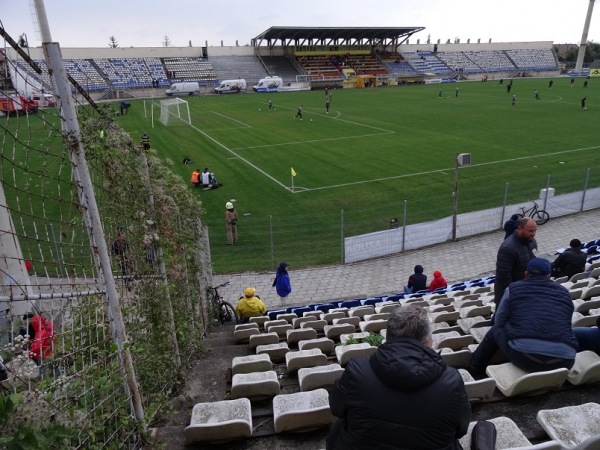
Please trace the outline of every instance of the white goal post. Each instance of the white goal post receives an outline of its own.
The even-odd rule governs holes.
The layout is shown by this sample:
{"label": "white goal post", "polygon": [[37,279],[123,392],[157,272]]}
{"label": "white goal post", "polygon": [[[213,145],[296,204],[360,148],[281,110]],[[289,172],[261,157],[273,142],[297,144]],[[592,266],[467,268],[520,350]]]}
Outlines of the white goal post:
{"label": "white goal post", "polygon": [[[186,124],[191,125],[191,120],[188,101],[178,98],[171,98],[171,99],[160,100],[160,115],[159,120],[164,126],[181,125]],[[153,108],[154,110],[154,103]]]}

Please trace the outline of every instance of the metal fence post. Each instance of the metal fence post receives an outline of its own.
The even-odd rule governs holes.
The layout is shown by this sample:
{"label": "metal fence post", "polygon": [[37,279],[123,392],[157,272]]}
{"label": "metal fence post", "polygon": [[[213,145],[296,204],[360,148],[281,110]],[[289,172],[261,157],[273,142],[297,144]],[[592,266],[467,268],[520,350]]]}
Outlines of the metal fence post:
{"label": "metal fence post", "polygon": [[401,251],[404,251],[405,249],[406,228],[407,218],[407,200],[405,200],[404,203],[403,214],[402,235],[402,244]]}
{"label": "metal fence post", "polygon": [[344,233],[344,210],[341,210],[340,215],[340,223],[341,243],[341,264],[345,264],[345,254]]}
{"label": "metal fence post", "polygon": [[167,314],[171,329],[171,338],[175,355],[175,360],[178,367],[181,367],[181,359],[177,335],[177,328],[175,322],[172,304],[169,292],[169,285],[165,263],[162,257],[162,246],[153,238],[157,231],[155,220],[155,210],[154,197],[152,191],[152,185],[150,177],[147,158],[145,153],[145,149],[139,147],[139,157],[141,161],[141,171],[144,176],[146,187],[148,191],[148,201],[152,215],[153,222],[150,228],[152,235],[152,241],[149,245],[153,247],[153,257],[158,264],[159,274],[165,287],[166,305]]}
{"label": "metal fence post", "polygon": [[583,188],[581,204],[580,208],[580,212],[584,210],[584,204],[589,181],[590,173],[590,168],[586,169],[586,174]]}
{"label": "metal fence post", "polygon": [[545,210],[546,208],[548,196],[548,194],[550,186],[550,175],[548,175],[547,178],[547,182],[545,192],[544,201],[542,209]]}
{"label": "metal fence post", "polygon": [[508,192],[509,183],[507,182],[505,185],[504,195],[502,209],[502,215],[501,213],[499,228],[502,229],[504,224],[504,218],[506,213],[506,209]]}
{"label": "metal fence post", "polygon": [[274,241],[273,236],[272,219],[272,215],[269,215],[269,227],[270,241],[271,261],[271,267],[275,267],[274,252]]}

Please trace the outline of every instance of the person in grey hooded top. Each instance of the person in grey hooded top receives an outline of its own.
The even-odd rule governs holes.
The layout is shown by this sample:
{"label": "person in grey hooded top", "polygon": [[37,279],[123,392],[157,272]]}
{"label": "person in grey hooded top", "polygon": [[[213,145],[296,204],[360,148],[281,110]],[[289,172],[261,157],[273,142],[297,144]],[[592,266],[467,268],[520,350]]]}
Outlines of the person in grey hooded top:
{"label": "person in grey hooded top", "polygon": [[426,311],[419,306],[409,305],[395,309],[388,322],[387,339],[370,358],[354,358],[349,361],[343,374],[336,382],[330,394],[329,401],[332,413],[339,418],[328,435],[326,449],[331,450],[375,449],[448,450],[462,449],[457,440],[466,434],[471,416],[471,411],[463,381],[457,370],[447,366],[437,352],[432,349],[431,330]]}

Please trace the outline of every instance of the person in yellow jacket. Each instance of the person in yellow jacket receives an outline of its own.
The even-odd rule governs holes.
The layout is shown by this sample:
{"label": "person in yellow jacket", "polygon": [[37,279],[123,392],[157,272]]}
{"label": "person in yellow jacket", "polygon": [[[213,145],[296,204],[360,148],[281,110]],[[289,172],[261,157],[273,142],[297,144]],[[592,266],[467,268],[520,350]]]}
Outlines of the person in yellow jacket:
{"label": "person in yellow jacket", "polygon": [[244,290],[244,297],[241,297],[236,307],[236,312],[241,321],[245,323],[251,317],[263,315],[266,313],[266,307],[263,301],[257,296],[255,294],[256,289],[252,287],[249,287]]}

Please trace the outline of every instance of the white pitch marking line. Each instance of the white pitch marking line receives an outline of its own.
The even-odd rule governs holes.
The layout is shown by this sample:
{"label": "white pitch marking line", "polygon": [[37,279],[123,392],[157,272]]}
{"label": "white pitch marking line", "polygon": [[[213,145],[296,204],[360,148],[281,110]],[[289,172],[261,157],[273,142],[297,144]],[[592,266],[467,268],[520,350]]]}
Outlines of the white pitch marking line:
{"label": "white pitch marking line", "polygon": [[[369,180],[365,180],[348,183],[344,183],[335,185],[324,186],[315,188],[308,188],[303,191],[295,192],[304,192],[322,190],[368,183],[398,179],[431,174],[436,173],[446,174],[444,172],[451,169],[439,169],[435,170],[422,172],[381,178]],[[568,150],[538,155],[527,156],[483,163],[470,165],[463,168],[472,167],[477,167],[503,163],[543,157],[590,150],[598,149],[600,146],[596,146],[592,147],[588,147]]]}
{"label": "white pitch marking line", "polygon": [[222,114],[215,111],[210,111],[214,114],[227,119],[235,122],[238,123],[247,128],[252,128],[251,126],[245,123],[228,116]]}

